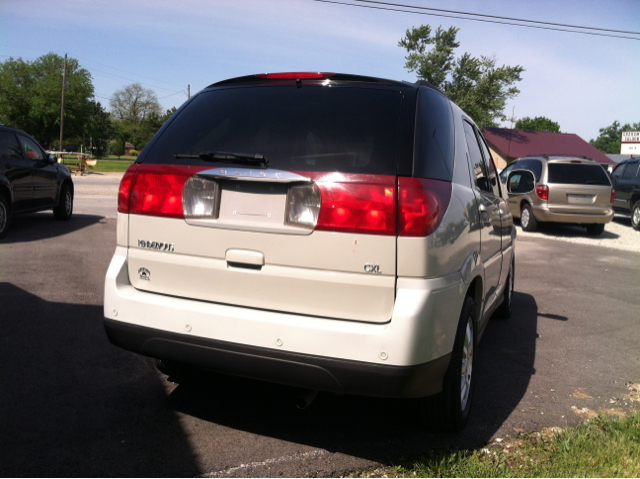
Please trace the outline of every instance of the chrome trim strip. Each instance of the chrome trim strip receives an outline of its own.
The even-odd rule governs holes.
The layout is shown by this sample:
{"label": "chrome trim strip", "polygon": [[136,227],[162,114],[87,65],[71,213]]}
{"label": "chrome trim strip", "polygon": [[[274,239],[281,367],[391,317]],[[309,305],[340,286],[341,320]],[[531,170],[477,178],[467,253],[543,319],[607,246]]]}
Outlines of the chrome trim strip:
{"label": "chrome trim strip", "polygon": [[196,174],[203,177],[244,181],[260,181],[284,183],[301,182],[311,182],[311,179],[291,172],[273,169],[255,169],[231,167],[220,167],[202,171]]}

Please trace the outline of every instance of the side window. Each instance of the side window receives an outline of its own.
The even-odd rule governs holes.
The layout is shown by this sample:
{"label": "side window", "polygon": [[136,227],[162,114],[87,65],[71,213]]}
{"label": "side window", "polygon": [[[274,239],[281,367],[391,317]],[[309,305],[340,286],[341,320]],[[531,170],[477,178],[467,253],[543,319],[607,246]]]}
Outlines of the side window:
{"label": "side window", "polygon": [[478,130],[474,128],[477,138],[479,144],[486,163],[487,164],[489,173],[488,176],[491,183],[492,193],[498,198],[502,197],[500,185],[498,179],[497,169],[496,168],[489,149],[482,135]]}
{"label": "side window", "polygon": [[507,177],[510,171],[511,171],[518,168],[519,163],[517,161],[508,165],[500,174],[500,178],[503,184],[506,184]]}
{"label": "side window", "polygon": [[636,175],[635,174],[638,168],[638,163],[628,163],[623,175],[623,179],[624,178],[630,179],[635,177]]}
{"label": "side window", "polygon": [[618,178],[622,176],[625,169],[626,164],[622,164],[617,166],[612,173],[612,176]]}
{"label": "side window", "polygon": [[520,160],[520,168],[524,169],[529,170],[534,173],[536,183],[541,180],[540,179],[542,172],[542,163],[540,160],[531,159],[527,160]]}
{"label": "side window", "polygon": [[489,180],[488,167],[484,161],[472,126],[467,121],[463,122],[470,161],[475,185],[482,191],[493,193],[493,191]]}
{"label": "side window", "polygon": [[450,181],[452,176],[454,160],[454,122],[450,101],[441,94],[429,88],[423,87],[419,89],[417,121],[416,127],[414,176]]}
{"label": "side window", "polygon": [[45,159],[44,153],[38,145],[31,139],[21,135],[19,135],[20,141],[26,153],[28,158],[35,161],[41,161]]}
{"label": "side window", "polygon": [[0,132],[0,158],[5,159],[12,159],[21,160],[23,159],[19,144],[14,133],[8,132]]}

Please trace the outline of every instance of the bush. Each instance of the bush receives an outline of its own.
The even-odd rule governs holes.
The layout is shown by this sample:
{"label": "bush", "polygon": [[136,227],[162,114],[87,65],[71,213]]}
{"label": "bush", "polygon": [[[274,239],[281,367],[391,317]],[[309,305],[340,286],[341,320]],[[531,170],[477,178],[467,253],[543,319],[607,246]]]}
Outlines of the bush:
{"label": "bush", "polygon": [[137,157],[139,153],[137,150],[132,150],[134,149],[130,150],[129,155],[130,156]]}

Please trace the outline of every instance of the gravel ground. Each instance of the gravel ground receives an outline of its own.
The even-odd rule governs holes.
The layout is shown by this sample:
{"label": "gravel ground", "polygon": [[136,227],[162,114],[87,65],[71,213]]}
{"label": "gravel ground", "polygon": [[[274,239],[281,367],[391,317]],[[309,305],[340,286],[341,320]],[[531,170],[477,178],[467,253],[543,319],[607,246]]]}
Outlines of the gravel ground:
{"label": "gravel ground", "polygon": [[637,231],[632,228],[629,216],[619,215],[617,213],[613,220],[605,226],[604,232],[599,236],[595,237],[590,235],[586,232],[586,228],[577,225],[559,224],[550,224],[550,223],[539,225],[537,232],[527,232],[523,231],[517,219],[517,233],[519,237],[537,237],[572,243],[603,246],[616,249],[636,252],[640,252],[640,231]]}

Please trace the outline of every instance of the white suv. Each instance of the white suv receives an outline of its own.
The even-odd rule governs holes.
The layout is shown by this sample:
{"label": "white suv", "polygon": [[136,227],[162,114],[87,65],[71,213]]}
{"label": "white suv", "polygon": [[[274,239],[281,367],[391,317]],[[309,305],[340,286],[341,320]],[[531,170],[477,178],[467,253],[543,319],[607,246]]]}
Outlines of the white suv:
{"label": "white suv", "polygon": [[104,308],[106,333],[113,344],[161,360],[165,369],[189,366],[316,390],[384,397],[420,398],[420,414],[439,430],[461,430],[469,414],[473,388],[472,372],[475,346],[493,312],[509,316],[513,289],[515,232],[512,216],[485,141],[473,121],[448,98],[424,81],[413,84],[352,75],[327,73],[279,73],[241,77],[213,84],[192,98],[163,126],[122,179],[118,198],[117,247],[106,277]]}

